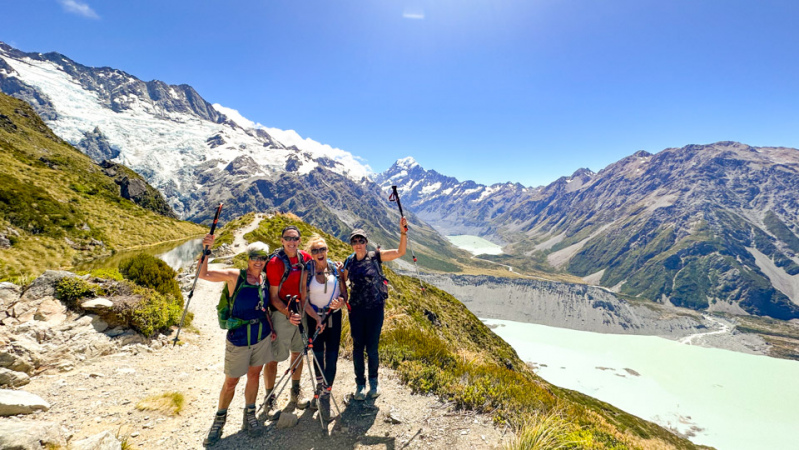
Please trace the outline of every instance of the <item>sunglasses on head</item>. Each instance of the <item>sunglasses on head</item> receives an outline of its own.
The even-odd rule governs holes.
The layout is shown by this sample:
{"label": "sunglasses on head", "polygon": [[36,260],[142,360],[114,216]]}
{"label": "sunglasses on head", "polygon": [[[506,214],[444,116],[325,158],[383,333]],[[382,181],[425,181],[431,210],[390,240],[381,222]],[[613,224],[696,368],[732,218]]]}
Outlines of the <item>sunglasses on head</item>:
{"label": "sunglasses on head", "polygon": [[249,260],[251,261],[258,262],[265,262],[268,260],[268,256],[254,255],[253,256],[249,256]]}
{"label": "sunglasses on head", "polygon": [[316,255],[327,251],[329,249],[326,247],[321,247],[317,248],[311,249],[311,254]]}
{"label": "sunglasses on head", "polygon": [[282,239],[286,241],[299,241],[301,237],[297,236],[282,236]]}
{"label": "sunglasses on head", "polygon": [[363,238],[355,238],[350,241],[352,245],[361,244],[366,244],[367,242],[367,240]]}

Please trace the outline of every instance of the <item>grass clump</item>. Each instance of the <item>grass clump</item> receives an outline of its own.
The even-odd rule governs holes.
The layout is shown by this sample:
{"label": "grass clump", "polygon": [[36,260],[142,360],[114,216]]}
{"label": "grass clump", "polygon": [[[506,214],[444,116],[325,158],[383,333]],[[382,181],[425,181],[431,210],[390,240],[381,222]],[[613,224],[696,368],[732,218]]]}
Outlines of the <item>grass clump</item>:
{"label": "grass clump", "polygon": [[56,297],[72,309],[76,309],[80,300],[84,298],[93,297],[97,295],[98,291],[98,287],[80,278],[68,276],[59,280],[56,286]]}
{"label": "grass clump", "polygon": [[185,398],[183,394],[179,392],[174,391],[172,392],[166,392],[159,395],[153,395],[146,398],[136,404],[135,408],[140,411],[144,411],[147,410],[160,412],[169,415],[178,415],[183,409],[185,402]]}
{"label": "grass clump", "polygon": [[512,440],[502,447],[506,450],[558,450],[563,449],[586,448],[590,443],[586,441],[585,437],[581,436],[579,428],[564,420],[559,413],[552,412],[547,414],[537,413],[527,417],[522,423]]}

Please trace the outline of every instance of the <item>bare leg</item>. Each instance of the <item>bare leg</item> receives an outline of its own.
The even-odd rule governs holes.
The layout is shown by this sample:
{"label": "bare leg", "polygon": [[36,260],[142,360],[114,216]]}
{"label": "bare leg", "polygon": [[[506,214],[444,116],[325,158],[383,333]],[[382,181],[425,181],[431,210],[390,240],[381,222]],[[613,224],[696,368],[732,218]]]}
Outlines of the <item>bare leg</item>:
{"label": "bare leg", "polygon": [[263,366],[252,366],[248,368],[247,380],[244,393],[246,405],[253,405],[256,403],[259,386],[259,380],[261,371]]}
{"label": "bare leg", "polygon": [[278,361],[273,361],[266,364],[263,372],[264,376],[264,382],[266,390],[273,389],[275,384],[277,371]]}
{"label": "bare leg", "polygon": [[[291,378],[293,380],[301,380],[301,374],[303,366],[303,362],[304,361],[300,360],[296,367],[296,368]],[[299,352],[291,352],[291,363],[294,364],[297,359],[301,357]]]}
{"label": "bare leg", "polygon": [[221,390],[219,399],[218,410],[227,410],[233,398],[235,391],[236,386],[240,378],[232,378],[226,376],[225,381]]}

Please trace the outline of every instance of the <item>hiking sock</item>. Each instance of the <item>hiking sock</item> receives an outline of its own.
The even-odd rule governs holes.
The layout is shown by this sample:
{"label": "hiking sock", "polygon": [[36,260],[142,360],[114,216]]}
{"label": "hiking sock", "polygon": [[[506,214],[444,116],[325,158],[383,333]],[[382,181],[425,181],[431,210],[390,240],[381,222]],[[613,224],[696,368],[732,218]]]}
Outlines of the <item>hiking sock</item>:
{"label": "hiking sock", "polygon": [[273,405],[274,404],[269,404],[269,399],[274,389],[275,388],[269,388],[267,389],[266,390],[266,396],[264,402],[265,408],[267,413],[272,409]]}

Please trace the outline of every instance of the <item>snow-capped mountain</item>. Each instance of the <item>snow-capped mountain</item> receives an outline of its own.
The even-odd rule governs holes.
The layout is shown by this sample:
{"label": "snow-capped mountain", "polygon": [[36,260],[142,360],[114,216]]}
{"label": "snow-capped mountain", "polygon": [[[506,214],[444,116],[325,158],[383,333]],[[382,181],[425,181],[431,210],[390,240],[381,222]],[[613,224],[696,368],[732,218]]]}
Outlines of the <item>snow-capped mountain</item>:
{"label": "snow-capped mountain", "polygon": [[483,235],[490,239],[499,241],[498,236],[489,232],[492,226],[491,220],[539,189],[525,187],[518,183],[502,183],[486,186],[470,181],[461,182],[455,178],[443,175],[433,170],[427,170],[422,167],[410,156],[397,161],[387,170],[375,176],[375,181],[385,189],[395,184],[403,200],[415,213],[443,234],[448,235],[466,234]]}
{"label": "snow-capped mountain", "polygon": [[[397,245],[399,212],[387,200],[388,194],[371,181],[372,170],[348,152],[304,138],[294,131],[270,128],[247,119],[234,109],[208,103],[189,85],[166,85],[158,80],[145,82],[118,69],[86,67],[58,53],[25,53],[0,42],[0,91],[29,102],[57,135],[97,161],[110,160],[132,168],[163,193],[170,205],[182,218],[200,222],[211,218],[216,204],[225,202],[222,219],[227,220],[251,211],[289,211],[339,237],[346,238],[352,228],[366,228],[375,244]],[[453,254],[448,242],[410,212],[420,262],[442,267]]]}
{"label": "snow-capped mountain", "polygon": [[199,164],[223,169],[240,157],[253,161],[253,174],[274,179],[287,171],[305,175],[319,166],[358,182],[371,174],[371,169],[347,152],[300,137],[296,132],[269,128],[248,120],[232,109],[208,103],[189,85],[168,85],[157,80],[145,82],[118,69],[85,67],[58,53],[24,53],[0,42],[0,88],[6,93],[28,101],[59,137],[80,148],[99,162],[106,159],[125,164],[144,176],[150,183],[163,192],[176,212],[183,218],[196,216],[205,205],[196,203],[197,191],[202,189],[193,167]]}

